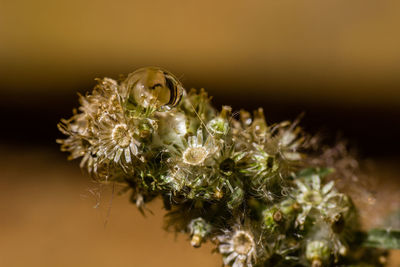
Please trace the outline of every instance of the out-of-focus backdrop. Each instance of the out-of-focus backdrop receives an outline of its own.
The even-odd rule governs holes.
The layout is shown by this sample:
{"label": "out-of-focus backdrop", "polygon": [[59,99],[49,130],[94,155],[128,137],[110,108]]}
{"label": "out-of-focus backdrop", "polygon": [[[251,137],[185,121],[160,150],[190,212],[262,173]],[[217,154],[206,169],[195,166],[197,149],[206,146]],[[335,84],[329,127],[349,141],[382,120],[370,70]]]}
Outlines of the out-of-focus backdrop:
{"label": "out-of-focus backdrop", "polygon": [[[183,237],[166,234],[161,230],[163,212],[159,202],[152,205],[155,215],[143,219],[126,197],[114,197],[109,215],[107,192],[99,209],[92,209],[98,194],[87,178],[78,169],[77,162],[67,162],[55,143],[55,139],[61,137],[56,128],[58,119],[71,116],[71,108],[78,106],[76,92],[83,93],[94,86],[94,78],[107,76],[115,79],[142,66],[157,65],[169,70],[178,76],[187,88],[206,88],[213,97],[215,105],[230,104],[234,110],[264,108],[269,123],[294,118],[304,110],[303,127],[313,133],[320,132],[330,144],[339,136],[345,137],[361,158],[371,162],[378,186],[369,190],[376,191],[376,207],[370,210],[380,218],[399,208],[400,174],[398,167],[400,143],[400,0],[319,1],[315,0],[279,1],[268,0],[258,1],[194,1],[172,0],[168,1],[40,0],[0,0],[0,109],[1,115],[0,154],[0,266],[221,266],[219,256],[208,254],[211,246],[198,250],[191,249]],[[390,263],[396,267],[399,261],[393,256]]]}

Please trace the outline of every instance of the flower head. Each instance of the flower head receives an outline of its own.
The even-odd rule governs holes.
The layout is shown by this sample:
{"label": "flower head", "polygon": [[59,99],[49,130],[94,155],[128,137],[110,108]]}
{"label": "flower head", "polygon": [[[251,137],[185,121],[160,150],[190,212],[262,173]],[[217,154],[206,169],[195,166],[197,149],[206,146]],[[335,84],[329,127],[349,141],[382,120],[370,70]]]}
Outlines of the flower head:
{"label": "flower head", "polygon": [[345,195],[337,192],[334,187],[334,183],[335,182],[331,181],[322,186],[321,183],[321,178],[319,174],[314,174],[310,176],[303,179],[296,179],[295,182],[297,186],[298,192],[297,190],[296,201],[302,206],[302,212],[298,216],[296,220],[296,225],[303,225],[307,217],[312,209],[316,210],[320,214],[324,217],[329,218],[333,218],[342,212],[349,209],[349,206],[342,201]]}
{"label": "flower head", "polygon": [[81,168],[86,168],[89,173],[96,173],[97,169],[97,164],[96,159],[91,142],[93,138],[93,133],[89,130],[88,125],[89,123],[85,114],[80,113],[74,115],[71,119],[67,120],[62,120],[58,125],[59,130],[64,134],[68,136],[66,139],[57,139],[57,141],[61,146],[61,151],[65,151],[70,152],[69,160],[78,159],[76,158],[82,157],[80,165]]}
{"label": "flower head", "polygon": [[216,236],[220,243],[218,247],[219,252],[224,255],[223,261],[225,265],[230,265],[234,267],[248,267],[252,266],[255,262],[256,258],[256,244],[253,236],[251,232],[244,230],[237,229],[233,231],[226,231],[224,235]]}
{"label": "flower head", "polygon": [[211,136],[208,137],[204,143],[202,128],[198,128],[196,136],[188,136],[188,145],[183,152],[182,158],[184,163],[191,165],[202,165],[207,158],[216,151],[216,147]]}
{"label": "flower head", "polygon": [[104,117],[96,125],[98,129],[97,134],[97,141],[94,145],[94,149],[100,162],[109,161],[119,164],[124,169],[132,168],[131,164],[133,156],[137,156],[139,153],[139,147],[140,143],[136,138],[135,127],[134,122],[126,120],[120,115],[109,115]]}

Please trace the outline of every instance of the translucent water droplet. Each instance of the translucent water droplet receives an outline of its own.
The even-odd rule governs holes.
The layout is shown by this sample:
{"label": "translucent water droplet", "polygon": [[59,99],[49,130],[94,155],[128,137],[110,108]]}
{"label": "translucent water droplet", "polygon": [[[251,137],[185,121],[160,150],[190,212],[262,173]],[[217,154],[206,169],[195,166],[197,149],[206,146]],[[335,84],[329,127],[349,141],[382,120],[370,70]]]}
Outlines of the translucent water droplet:
{"label": "translucent water droplet", "polygon": [[168,110],[177,105],[180,101],[184,90],[182,85],[174,75],[167,71],[157,67],[148,67],[139,69],[129,75],[122,84],[127,93],[128,102],[147,108],[154,108],[158,110]]}

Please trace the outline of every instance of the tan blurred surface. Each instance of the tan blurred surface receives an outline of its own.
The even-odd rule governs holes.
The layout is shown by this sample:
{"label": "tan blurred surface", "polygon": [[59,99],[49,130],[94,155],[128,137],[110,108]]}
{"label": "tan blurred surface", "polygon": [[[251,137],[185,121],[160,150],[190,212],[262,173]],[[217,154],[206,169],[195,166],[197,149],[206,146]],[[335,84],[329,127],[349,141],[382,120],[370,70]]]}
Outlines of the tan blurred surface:
{"label": "tan blurred surface", "polygon": [[176,241],[173,234],[167,234],[162,228],[163,212],[160,201],[149,206],[156,214],[144,218],[128,200],[128,195],[114,198],[107,226],[104,227],[110,196],[109,191],[104,194],[99,208],[95,209],[96,197],[89,193],[87,189],[94,189],[87,178],[82,176],[76,165],[54,160],[54,154],[37,149],[33,151],[13,152],[9,150],[1,149],[0,186],[1,190],[0,199],[0,266],[5,267],[53,267],[66,266],[70,267],[87,266],[105,267],[130,266],[140,267],[145,266],[220,266],[220,260],[217,254],[210,254],[211,246],[201,249],[193,249],[184,237],[180,235]]}
{"label": "tan blurred surface", "polygon": [[[78,169],[77,162],[68,163],[60,152],[48,150],[56,136],[56,123],[62,117],[70,116],[70,109],[78,104],[74,93],[91,89],[95,77],[117,77],[144,66],[155,65],[168,69],[178,76],[187,87],[204,87],[221,103],[246,105],[252,109],[263,106],[268,115],[271,110],[291,119],[301,111],[312,109],[308,104],[316,105],[308,125],[328,124],[332,133],[342,129],[354,140],[360,139],[363,150],[377,157],[380,163],[375,174],[380,179],[376,189],[379,205],[369,211],[377,219],[399,206],[399,174],[396,161],[380,158],[384,152],[398,158],[398,116],[400,108],[400,0],[303,0],[195,1],[173,0],[168,1],[42,0],[0,0],[0,113],[4,115],[0,143],[26,144],[31,147],[0,147],[0,266],[97,266],[221,266],[220,256],[210,253],[211,245],[195,251],[181,235],[175,243],[173,234],[167,234],[161,229],[163,212],[160,202],[150,205],[155,214],[144,219],[128,199],[128,195],[114,198],[108,224],[104,228],[109,197],[107,193],[98,209],[94,209],[95,199],[87,190],[94,187]],[[392,260],[392,266],[399,266],[399,252],[396,260]],[[298,106],[289,107],[291,101]]]}
{"label": "tan blurred surface", "polygon": [[[9,93],[31,90],[35,92],[52,94],[58,90],[76,90],[82,81],[92,81],[94,77],[111,76],[116,77],[121,73],[128,73],[139,67],[151,65],[163,66],[179,76],[190,86],[220,85],[227,90],[239,91],[246,87],[246,92],[266,96],[271,95],[302,100],[336,101],[357,104],[379,104],[400,107],[400,49],[400,0],[359,0],[351,1],[341,0],[327,1],[311,0],[285,1],[261,0],[239,1],[187,1],[181,0],[161,1],[126,1],[62,0],[58,1],[2,0],[0,4],[0,86]],[[259,92],[267,88],[272,91]]]}
{"label": "tan blurred surface", "polygon": [[[98,209],[93,208],[98,198],[87,191],[94,188],[88,178],[83,176],[78,169],[76,162],[68,163],[57,152],[39,148],[16,151],[2,146],[0,158],[0,191],[0,266],[10,267],[31,266],[29,267],[80,266],[112,267],[119,266],[155,266],[222,266],[219,255],[210,253],[213,246],[209,244],[200,249],[192,249],[183,234],[175,240],[173,233],[168,234],[162,230],[162,218],[165,211],[161,210],[161,202],[157,201],[148,207],[156,214],[144,218],[128,200],[128,195],[114,197],[107,226],[105,226],[110,198],[110,190],[105,190]],[[369,217],[383,217],[399,204],[398,194],[399,186],[398,182],[389,180],[398,178],[399,173],[392,164],[376,169],[384,174],[380,183],[380,190],[377,196],[377,206],[370,211]],[[400,255],[397,251],[390,259],[390,266],[400,266]]]}

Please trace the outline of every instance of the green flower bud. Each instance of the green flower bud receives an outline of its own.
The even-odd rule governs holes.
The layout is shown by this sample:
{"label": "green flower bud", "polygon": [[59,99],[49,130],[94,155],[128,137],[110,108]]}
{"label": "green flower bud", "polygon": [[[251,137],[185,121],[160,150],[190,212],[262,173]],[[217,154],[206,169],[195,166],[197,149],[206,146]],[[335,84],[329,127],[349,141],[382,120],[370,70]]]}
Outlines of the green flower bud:
{"label": "green flower bud", "polygon": [[263,217],[263,224],[266,229],[273,232],[274,231],[275,231],[278,226],[282,223],[284,218],[282,213],[278,208],[274,207],[270,208],[269,208],[263,211],[262,215]]}
{"label": "green flower bud", "polygon": [[227,134],[229,130],[229,120],[232,108],[228,106],[223,106],[221,112],[219,116],[211,120],[207,125],[207,127],[211,133],[215,135],[222,136]]}
{"label": "green flower bud", "polygon": [[322,262],[323,263],[328,261],[331,253],[331,251],[328,245],[328,242],[324,240],[315,240],[313,241],[309,241],[306,247],[306,258],[311,262],[313,266],[317,266],[319,265],[316,264],[321,263],[319,266],[322,266]]}
{"label": "green flower bud", "polygon": [[188,228],[189,232],[191,236],[191,244],[192,246],[197,248],[201,246],[201,244],[209,233],[211,229],[211,225],[206,222],[203,218],[199,217],[199,218],[194,219],[189,223]]}
{"label": "green flower bud", "polygon": [[233,209],[237,208],[240,204],[242,204],[244,197],[244,192],[242,188],[238,187],[236,187],[232,193],[231,195],[231,199],[228,201],[227,205],[229,209]]}

